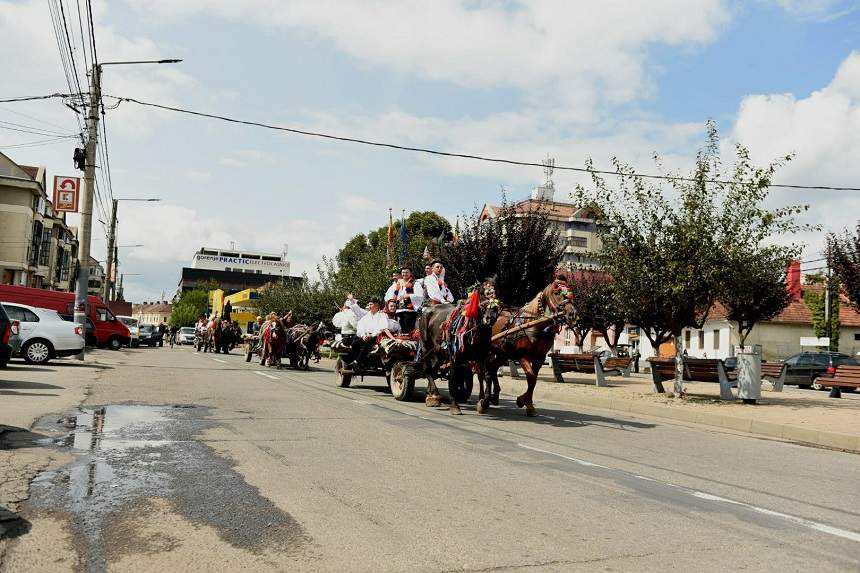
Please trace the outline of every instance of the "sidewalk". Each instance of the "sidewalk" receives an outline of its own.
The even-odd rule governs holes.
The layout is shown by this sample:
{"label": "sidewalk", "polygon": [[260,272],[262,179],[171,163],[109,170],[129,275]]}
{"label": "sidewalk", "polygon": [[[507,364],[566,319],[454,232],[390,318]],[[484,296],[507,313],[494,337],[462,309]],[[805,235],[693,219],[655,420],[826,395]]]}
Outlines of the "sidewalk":
{"label": "sidewalk", "polygon": [[[565,383],[556,383],[550,366],[545,366],[540,375],[533,399],[539,411],[541,402],[549,401],[658,417],[682,422],[700,424],[774,438],[860,453],[860,400],[844,392],[842,400],[829,398],[828,393],[799,389],[793,386],[785,386],[783,393],[772,392],[768,383],[762,385],[762,397],[756,405],[746,405],[738,401],[723,401],[719,399],[719,385],[715,383],[686,382],[687,397],[680,399],[653,393],[650,374],[634,374],[629,378],[608,376],[609,387],[599,388],[595,386],[593,375],[570,373],[564,375]],[[523,375],[518,379],[512,379],[504,368],[505,375],[500,381],[503,393],[516,396],[525,391],[526,383]],[[663,383],[671,392],[672,382]]]}

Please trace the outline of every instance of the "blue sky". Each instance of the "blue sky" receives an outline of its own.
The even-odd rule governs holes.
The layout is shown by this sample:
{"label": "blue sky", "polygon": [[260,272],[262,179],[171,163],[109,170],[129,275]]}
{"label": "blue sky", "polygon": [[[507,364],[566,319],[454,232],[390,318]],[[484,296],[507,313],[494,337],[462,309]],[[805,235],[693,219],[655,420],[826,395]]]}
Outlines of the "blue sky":
{"label": "blue sky", "polygon": [[[799,156],[778,178],[788,182],[859,185],[860,171],[854,159],[860,149],[860,2],[759,0],[749,2],[657,0],[648,3],[524,2],[362,2],[246,0],[128,0],[95,4],[100,60],[183,57],[178,66],[105,67],[104,92],[236,117],[391,142],[536,161],[551,153],[560,164],[581,166],[588,156],[604,167],[614,154],[652,172],[649,155],[658,150],[672,166],[686,167],[702,140],[705,119],[717,118],[725,138],[743,140],[760,162],[794,150]],[[121,269],[127,272],[127,296],[145,301],[175,289],[180,269],[202,243],[277,251],[288,242],[294,272],[311,271],[321,255],[332,254],[351,236],[386,223],[388,208],[412,210],[434,209],[448,217],[498,199],[501,186],[514,198],[524,197],[542,177],[540,170],[447,160],[324,141],[149,110],[125,102],[107,115],[115,196],[156,196],[162,204],[121,204],[120,244],[146,244],[121,256]],[[66,90],[46,2],[0,0],[0,31],[4,50],[20,57],[0,63],[4,81],[0,97],[47,93]],[[773,203],[813,202],[808,220],[834,230],[854,223],[859,202],[854,195],[774,192]],[[3,150],[19,163],[47,165],[50,174],[71,174],[70,150],[64,144]],[[51,102],[0,106],[0,120],[26,122],[8,109],[76,130],[71,111]],[[558,197],[564,200],[578,177],[557,172]],[[0,145],[32,141],[36,136],[4,131]],[[812,254],[821,246],[819,234],[802,236]],[[101,259],[104,241],[95,241],[93,254]]]}

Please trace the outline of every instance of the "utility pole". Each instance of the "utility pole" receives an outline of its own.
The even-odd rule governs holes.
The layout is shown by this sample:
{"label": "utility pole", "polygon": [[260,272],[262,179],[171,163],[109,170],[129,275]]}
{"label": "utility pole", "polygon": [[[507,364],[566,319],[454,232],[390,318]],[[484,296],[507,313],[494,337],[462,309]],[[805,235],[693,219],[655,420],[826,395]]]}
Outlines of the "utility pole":
{"label": "utility pole", "polygon": [[106,303],[112,299],[112,290],[115,295],[115,288],[113,285],[115,278],[112,280],[113,275],[115,275],[114,268],[116,264],[115,241],[116,234],[117,214],[118,200],[113,198],[110,224],[110,228],[108,236],[107,257],[106,266],[106,278],[103,291],[103,299]]}
{"label": "utility pole", "polygon": [[[90,95],[88,122],[84,179],[85,179],[79,234],[79,248],[78,252],[79,262],[79,271],[77,280],[74,311],[74,321],[85,329],[86,325],[87,301],[89,274],[89,263],[91,242],[92,220],[92,213],[97,149],[100,91],[100,71],[99,66],[93,64],[90,86]],[[76,356],[78,360],[84,360],[86,350],[82,349],[81,353]]]}

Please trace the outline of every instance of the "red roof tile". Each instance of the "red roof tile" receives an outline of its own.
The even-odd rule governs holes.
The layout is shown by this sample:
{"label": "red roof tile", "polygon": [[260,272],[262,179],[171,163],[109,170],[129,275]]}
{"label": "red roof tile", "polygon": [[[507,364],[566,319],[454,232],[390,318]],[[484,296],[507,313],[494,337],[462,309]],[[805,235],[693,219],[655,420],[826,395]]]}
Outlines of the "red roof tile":
{"label": "red roof tile", "polygon": [[36,181],[37,175],[38,177],[39,166],[34,166],[20,165],[19,167],[27,173],[29,177]]}
{"label": "red roof tile", "polygon": [[[776,323],[812,325],[812,312],[802,298],[790,302],[788,306],[775,317],[767,322]],[[841,326],[860,327],[860,313],[853,307],[845,294],[841,292],[839,311],[840,322]],[[709,314],[709,318],[716,319],[725,319],[728,313],[726,308],[720,303],[716,303]],[[802,290],[819,292],[823,289],[823,285],[803,285]]]}

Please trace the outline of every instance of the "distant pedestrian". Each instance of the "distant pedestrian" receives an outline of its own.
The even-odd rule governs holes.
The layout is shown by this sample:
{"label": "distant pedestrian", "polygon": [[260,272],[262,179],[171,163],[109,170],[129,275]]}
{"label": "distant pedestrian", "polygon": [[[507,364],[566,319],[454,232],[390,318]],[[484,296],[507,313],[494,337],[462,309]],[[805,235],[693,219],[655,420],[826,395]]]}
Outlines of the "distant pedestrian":
{"label": "distant pedestrian", "polygon": [[162,320],[158,327],[158,335],[159,333],[158,342],[158,346],[163,348],[164,342],[164,337],[167,332],[168,328],[167,324]]}
{"label": "distant pedestrian", "polygon": [[638,348],[635,348],[632,357],[633,359],[634,373],[639,373],[639,362],[641,355]]}

